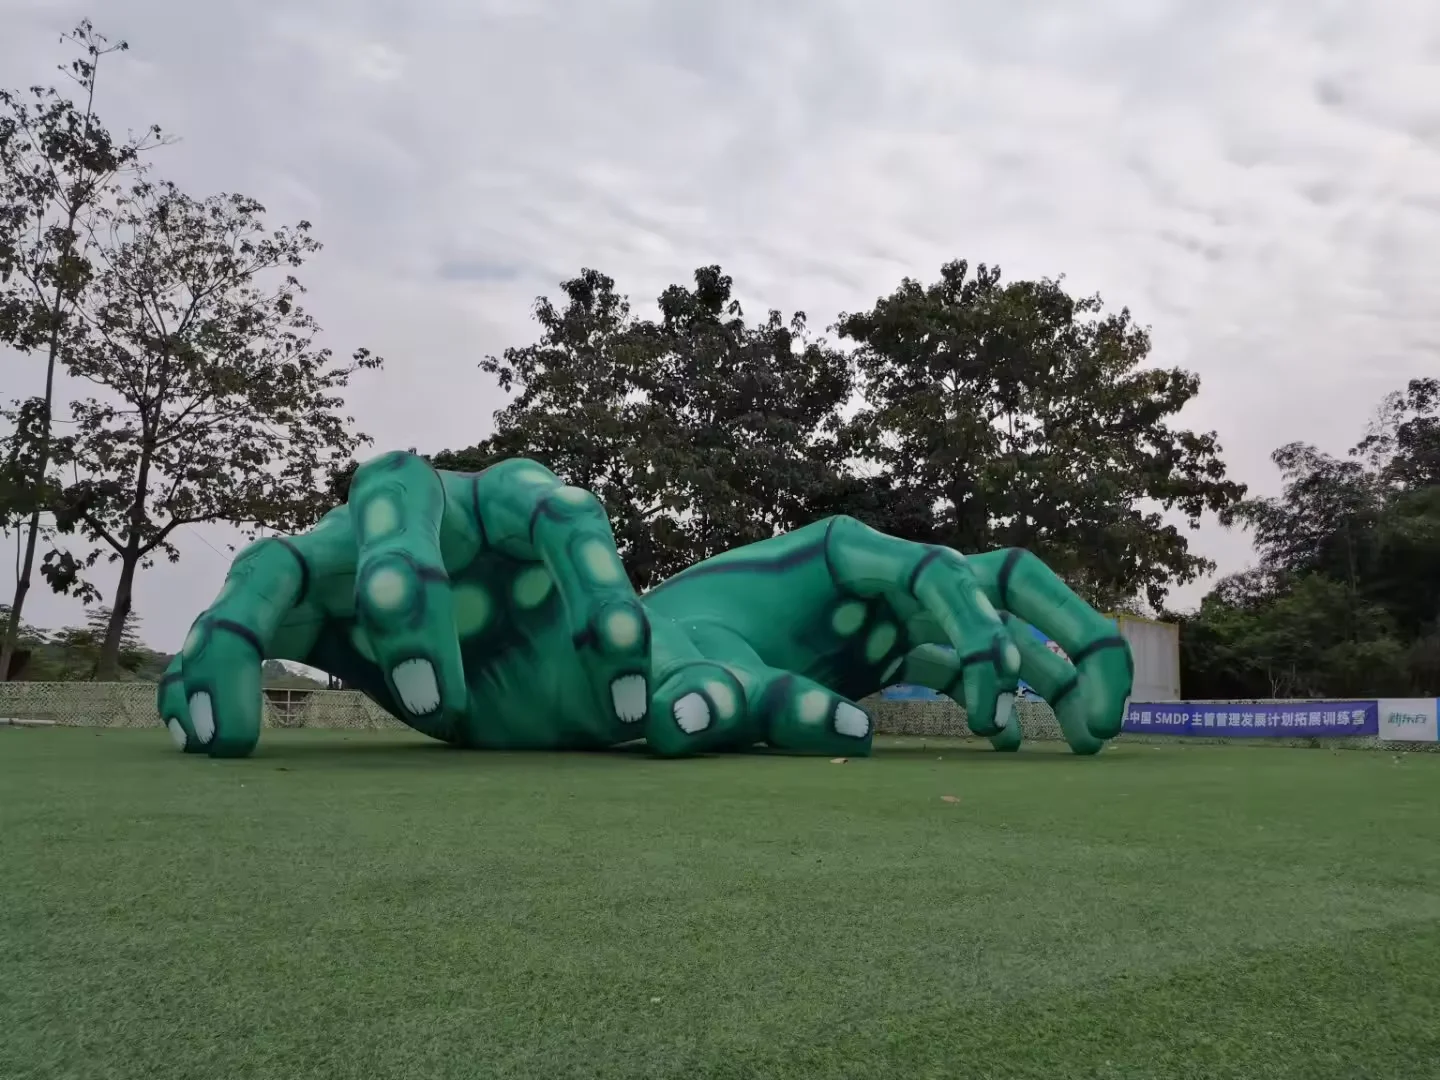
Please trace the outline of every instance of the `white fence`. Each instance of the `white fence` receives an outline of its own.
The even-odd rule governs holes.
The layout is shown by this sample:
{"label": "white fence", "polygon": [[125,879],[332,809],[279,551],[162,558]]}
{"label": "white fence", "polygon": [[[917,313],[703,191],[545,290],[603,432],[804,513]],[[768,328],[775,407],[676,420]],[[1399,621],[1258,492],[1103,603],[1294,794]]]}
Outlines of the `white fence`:
{"label": "white fence", "polygon": [[[41,683],[17,682],[0,684],[0,723],[13,720],[71,727],[139,728],[159,726],[153,683]],[[1126,741],[1170,741],[1340,747],[1364,749],[1440,750],[1440,741],[1436,741],[1434,698],[1414,702],[1378,702],[1382,720],[1379,733],[1344,737],[1291,737],[1239,738],[1221,733],[1174,735],[1128,732],[1120,737]],[[357,730],[403,729],[403,725],[358,692],[319,690],[266,690],[263,722],[267,727]],[[884,700],[877,695],[864,701],[875,716],[878,733],[971,739],[962,708],[949,701]],[[1024,734],[1030,740],[1053,741],[1062,738],[1053,713],[1045,703],[1024,700],[1017,705]],[[1245,702],[1244,706],[1286,705],[1282,702]]]}
{"label": "white fence", "polygon": [[[158,726],[155,685],[150,683],[18,682],[0,684],[0,719],[35,721],[59,726],[132,728]],[[264,693],[264,725],[278,728],[399,729],[404,726],[358,692],[319,690],[277,690]]]}

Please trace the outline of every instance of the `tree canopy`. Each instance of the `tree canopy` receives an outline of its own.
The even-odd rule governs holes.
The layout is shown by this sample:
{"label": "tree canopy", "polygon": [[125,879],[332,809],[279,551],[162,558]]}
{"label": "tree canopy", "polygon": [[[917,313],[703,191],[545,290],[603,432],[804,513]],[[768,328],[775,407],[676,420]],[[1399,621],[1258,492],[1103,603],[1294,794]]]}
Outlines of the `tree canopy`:
{"label": "tree canopy", "polygon": [[1259,558],[1257,567],[1219,582],[1195,614],[1182,617],[1182,682],[1191,697],[1376,696],[1440,696],[1440,429],[1440,379],[1418,379],[1385,399],[1368,433],[1341,459],[1301,442],[1282,446],[1271,457],[1285,480],[1280,497],[1242,501],[1230,509],[1225,520],[1251,530]]}
{"label": "tree canopy", "polygon": [[63,530],[78,530],[95,544],[90,563],[103,554],[120,566],[112,626],[101,661],[102,672],[114,666],[136,569],[161,554],[175,561],[174,530],[186,525],[218,520],[295,532],[309,526],[323,510],[323,483],[331,468],[365,441],[342,412],[341,392],[353,374],[382,362],[362,348],[345,364],[317,344],[319,327],[299,303],[304,290],[292,271],[320,248],[307,223],[269,229],[259,202],[235,193],[195,199],[171,184],[140,181],[119,198],[106,216],[107,237],[97,250],[100,266],[79,305],[85,325],[63,357],[67,372],[106,391],[71,403],[75,431],[71,451],[78,476],[62,493],[56,521]]}
{"label": "tree canopy", "polygon": [[869,311],[842,316],[838,330],[854,343],[864,405],[848,426],[847,449],[933,508],[915,538],[974,552],[1013,546],[1031,548],[1096,603],[1110,608],[1141,597],[1158,608],[1169,585],[1193,580],[1214,566],[1190,551],[1186,536],[1161,513],[1178,510],[1193,529],[1204,511],[1223,511],[1244,494],[1244,487],[1227,480],[1216,435],[1176,427],[1172,419],[1199,390],[1199,379],[1188,371],[1143,366],[1151,345],[1148,332],[1135,324],[1127,308],[1106,314],[1100,297],[1073,297],[1055,279],[1003,281],[999,268],[956,261],[943,266],[939,280],[928,285],[908,279]]}
{"label": "tree canopy", "polygon": [[[84,19],[61,41],[74,47],[78,55],[59,69],[80,92],[76,101],[53,87],[33,86],[27,91],[0,89],[0,344],[43,361],[42,393],[12,403],[0,413],[10,424],[0,456],[0,525],[22,538],[15,589],[0,642],[0,681],[7,677],[41,540],[54,533],[47,515],[57,498],[59,469],[70,464],[71,439],[55,434],[52,412],[62,360],[84,329],[78,308],[93,275],[98,220],[118,189],[119,177],[140,171],[142,154],[164,142],[157,126],[126,139],[115,138],[95,110],[99,67],[106,56],[128,50],[126,42],[111,42]],[[53,548],[43,557],[42,574],[53,589],[93,599],[96,591],[81,579],[79,563],[64,548]]]}
{"label": "tree canopy", "polygon": [[853,389],[851,366],[842,351],[811,336],[802,312],[786,318],[773,309],[759,322],[747,322],[729,276],[713,265],[695,270],[692,286],[672,285],[658,297],[659,318],[639,319],[607,275],[588,269],[562,285],[563,307],[541,297],[534,306],[542,337],[534,345],[512,348],[480,364],[516,397],[495,416],[495,433],[471,448],[433,455],[436,466],[472,471],[504,457],[528,455],[603,498],[623,557],[636,586],[643,588],[721,550],[798,527],[822,512],[825,499],[834,500],[844,468],[839,445],[840,411]]}
{"label": "tree canopy", "polygon": [[956,262],[930,287],[908,280],[867,312],[841,317],[835,343],[811,334],[803,314],[746,323],[730,277],[713,265],[696,270],[692,286],[672,285],[658,297],[659,318],[639,319],[609,277],[591,269],[563,284],[563,307],[542,296],[535,305],[541,340],[481,363],[515,397],[495,418],[495,433],[470,449],[434,454],[437,466],[472,470],[505,456],[528,455],[603,497],[635,583],[643,588],[699,559],[830,514],[847,512],[889,533],[975,552],[1001,546],[1031,546],[1095,601],[1110,607],[1146,600],[1158,605],[1166,588],[1210,569],[1160,512],[1177,509],[1194,524],[1204,510],[1225,510],[1244,493],[1226,478],[1216,437],[1178,428],[1169,421],[1199,389],[1192,373],[1141,367],[1150,342],[1125,311],[1105,316],[1099,298],[1072,299],[1056,281],[1001,283],[998,270]]}

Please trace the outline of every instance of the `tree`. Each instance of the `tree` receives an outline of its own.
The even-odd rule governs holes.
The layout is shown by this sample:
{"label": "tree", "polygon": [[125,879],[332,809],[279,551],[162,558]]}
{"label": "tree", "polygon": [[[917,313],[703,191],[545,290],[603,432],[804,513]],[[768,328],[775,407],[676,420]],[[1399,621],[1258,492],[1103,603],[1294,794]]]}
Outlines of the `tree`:
{"label": "tree", "polygon": [[[116,617],[112,606],[98,605],[88,609],[83,627],[66,627],[53,636],[53,644],[62,649],[63,679],[93,679],[97,674],[107,633]],[[138,616],[132,609],[121,621],[120,640],[117,654],[115,675],[124,672],[139,676],[147,673],[152,680],[158,678],[169,658],[149,648],[140,637]]]}
{"label": "tree", "polygon": [[837,436],[840,409],[852,390],[850,367],[843,353],[809,337],[803,313],[786,320],[774,310],[760,324],[747,324],[730,277],[711,265],[695,271],[693,288],[674,284],[661,294],[659,320],[638,320],[610,277],[589,269],[563,284],[563,308],[542,297],[534,308],[543,333],[538,343],[487,358],[480,366],[516,397],[495,416],[495,434],[469,450],[441,452],[430,459],[437,467],[473,471],[505,457],[527,456],[543,462],[569,482],[593,490],[605,504],[634,585],[643,589],[707,555],[799,526],[830,507],[858,498],[872,488],[847,481]]}
{"label": "tree", "polygon": [[[1390,609],[1405,636],[1416,638],[1412,666],[1433,670],[1440,665],[1440,379],[1412,379],[1404,391],[1388,395],[1366,437],[1352,451],[1352,456],[1366,458],[1384,495],[1384,511],[1378,518],[1368,594]],[[1440,685],[1439,677],[1428,685]]]}
{"label": "tree", "polygon": [[[46,643],[47,635],[42,631],[18,619],[14,621],[15,627],[15,640],[7,662],[6,679],[17,679],[24,673],[33,669],[33,659],[35,651]],[[0,604],[0,625],[10,625],[12,610],[8,604]]]}
{"label": "tree", "polygon": [[[0,649],[0,681],[7,677],[42,532],[42,516],[57,492],[52,467],[65,462],[69,443],[52,434],[52,415],[58,363],[78,332],[75,310],[92,274],[92,217],[113,194],[116,176],[137,166],[142,152],[161,143],[159,128],[151,127],[140,136],[117,141],[95,114],[97,75],[102,58],[129,47],[124,41],[111,43],[84,20],[60,41],[77,46],[81,55],[60,69],[80,88],[80,102],[71,101],[53,88],[31,87],[27,96],[17,91],[0,90],[0,343],[23,353],[40,353],[46,364],[43,394],[18,403],[4,413],[14,429],[7,438],[0,484],[0,514],[8,529],[23,529],[23,553]],[[78,565],[61,552],[52,552],[41,567],[52,587],[65,592],[81,586],[83,597],[95,595],[78,581]]]}
{"label": "tree", "polygon": [[1440,480],[1433,463],[1440,462],[1439,387],[1434,380],[1412,380],[1405,392],[1388,395],[1367,435],[1342,459],[1297,442],[1280,448],[1271,456],[1285,479],[1279,498],[1245,500],[1230,508],[1223,518],[1253,531],[1259,559],[1257,567],[1219,582],[1197,611],[1182,621],[1182,680],[1190,696],[1372,696],[1440,693]]}
{"label": "tree", "polygon": [[0,444],[0,533],[16,536],[16,594],[22,607],[28,590],[39,540],[45,540],[49,546],[41,561],[40,572],[55,592],[75,595],[87,604],[99,598],[98,590],[81,576],[81,563],[66,549],[56,544],[56,530],[49,516],[63,487],[57,469],[73,461],[73,438],[54,435],[51,429],[51,406],[46,397],[34,397],[16,403],[15,407],[0,412],[12,425],[10,434]]}
{"label": "tree", "polygon": [[1285,480],[1282,497],[1243,500],[1226,509],[1221,518],[1225,524],[1242,523],[1252,529],[1262,566],[1274,574],[1296,577],[1318,572],[1346,584],[1353,602],[1358,601],[1361,574],[1373,560],[1374,527],[1383,509],[1383,493],[1377,477],[1357,461],[1336,459],[1304,443],[1282,445],[1271,456]]}
{"label": "tree", "polygon": [[1191,581],[1214,566],[1190,552],[1184,534],[1164,521],[1159,510],[1179,510],[1193,529],[1204,511],[1223,511],[1243,495],[1244,487],[1228,481],[1216,436],[1174,428],[1170,421],[1199,390],[1199,378],[1183,370],[1142,367],[1151,341],[1126,310],[1105,315],[1100,297],[1071,298],[1056,280],[1002,282],[1000,269],[958,261],[943,266],[939,281],[927,286],[908,278],[869,311],[841,316],[837,330],[854,343],[865,404],[846,429],[846,448],[906,494],[934,508],[908,537],[974,551],[1016,545],[1034,550],[1092,601],[1107,607],[1142,595],[1157,609],[1170,583]]}
{"label": "tree", "polygon": [[[54,632],[45,632],[26,626],[21,629],[17,656],[22,649],[29,657],[23,674],[29,681],[67,681],[92,679],[95,675],[105,634],[111,615],[111,608],[101,606],[88,609],[84,625],[66,627]],[[146,646],[138,633],[139,619],[132,612],[124,628],[118,668],[126,677],[155,681],[161,676],[171,657]]]}
{"label": "tree", "polygon": [[1352,451],[1353,456],[1364,456],[1390,487],[1411,491],[1440,486],[1440,378],[1411,379],[1405,390],[1392,393],[1385,398],[1366,436]]}
{"label": "tree", "polygon": [[[119,636],[121,653],[137,653],[146,648],[139,632],[141,619],[133,608],[120,620],[120,632]],[[97,643],[103,642],[112,621],[116,621],[116,616],[113,608],[105,605],[97,605],[86,610],[85,628]]]}
{"label": "tree", "polygon": [[1414,380],[1407,395],[1391,394],[1382,406],[1380,422],[1342,460],[1300,442],[1279,448],[1271,457],[1286,480],[1279,498],[1245,500],[1232,508],[1223,519],[1252,529],[1262,567],[1277,577],[1280,586],[1310,574],[1321,574],[1345,585],[1352,608],[1377,603],[1388,612],[1406,641],[1426,632],[1440,616],[1440,473],[1432,473],[1432,461],[1440,462],[1440,428],[1433,415],[1440,403],[1425,380]]}
{"label": "tree", "polygon": [[634,549],[646,552],[651,583],[728,548],[754,542],[803,525],[816,516],[817,503],[832,496],[845,467],[838,439],[840,412],[854,386],[850,363],[842,351],[810,337],[803,312],[786,319],[775,309],[753,327],[746,322],[731,279],[715,265],[696,270],[693,289],[674,284],[659,296],[660,322],[640,326],[636,333],[653,347],[639,350],[650,362],[637,371],[636,436],[647,466],[640,479],[646,503],[660,509],[626,538]]}
{"label": "tree", "polygon": [[640,585],[651,575],[642,549],[635,542],[663,508],[657,500],[645,501],[655,488],[649,478],[650,458],[636,388],[640,370],[654,364],[658,346],[641,332],[627,298],[616,292],[613,278],[586,268],[577,277],[561,283],[565,306],[556,307],[547,296],[536,299],[533,314],[542,331],[539,342],[482,359],[481,369],[495,376],[502,390],[516,394],[507,406],[495,413],[493,435],[470,449],[436,456],[436,467],[476,470],[505,457],[526,456],[541,461],[572,484],[594,491],[605,503],[630,574]]}
{"label": "tree", "polygon": [[1201,698],[1364,697],[1405,694],[1410,686],[1405,644],[1396,637],[1394,623],[1381,605],[1365,602],[1357,604],[1346,583],[1322,574],[1309,574],[1293,580],[1285,587],[1251,594],[1244,603],[1227,602],[1224,586],[1205,598],[1198,612],[1181,620],[1182,680],[1187,696]]}
{"label": "tree", "polygon": [[87,559],[92,565],[103,551],[120,566],[112,614],[100,657],[98,679],[113,677],[133,594],[135,572],[159,554],[178,560],[172,536],[183,525],[219,520],[292,532],[309,527],[323,509],[322,484],[330,469],[367,439],[350,431],[339,394],[357,370],[378,367],[382,361],[361,348],[347,365],[334,362],[331,350],[317,347],[318,324],[298,303],[304,290],[291,271],[320,248],[307,222],[268,231],[262,204],[242,195],[220,195],[197,201],[171,184],[139,182],[120,198],[96,247],[101,260],[79,306],[85,322],[64,359],[71,374],[104,388],[106,397],[77,400],[72,406],[76,482],[66,488],[56,522],[100,545]]}

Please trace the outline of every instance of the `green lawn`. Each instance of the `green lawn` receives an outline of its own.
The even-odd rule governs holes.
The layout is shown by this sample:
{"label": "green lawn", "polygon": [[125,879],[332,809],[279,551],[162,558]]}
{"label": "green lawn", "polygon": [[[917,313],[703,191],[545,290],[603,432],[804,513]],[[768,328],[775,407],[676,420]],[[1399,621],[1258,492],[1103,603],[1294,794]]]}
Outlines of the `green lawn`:
{"label": "green lawn", "polygon": [[239,763],[180,757],[161,728],[146,732],[0,729],[0,1077],[150,1080],[464,1078],[1044,1078],[1440,1078],[1440,755],[1121,744],[1092,760],[1035,747],[1016,757],[912,742],[845,765],[764,755],[662,763],[635,754],[538,756],[462,753],[400,735],[267,732],[256,757]]}

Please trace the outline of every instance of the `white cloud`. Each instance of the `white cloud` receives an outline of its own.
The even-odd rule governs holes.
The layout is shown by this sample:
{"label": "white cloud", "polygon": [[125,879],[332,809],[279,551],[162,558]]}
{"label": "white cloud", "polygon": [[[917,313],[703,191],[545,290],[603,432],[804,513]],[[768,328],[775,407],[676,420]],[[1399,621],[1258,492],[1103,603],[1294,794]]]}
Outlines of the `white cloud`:
{"label": "white cloud", "polygon": [[[365,344],[389,356],[388,370],[355,385],[353,411],[381,446],[460,447],[485,435],[500,397],[474,367],[480,355],[531,339],[530,300],[586,264],[608,271],[640,302],[702,263],[721,262],[752,307],[804,308],[817,326],[869,303],[907,274],[930,278],[952,256],[1000,264],[1009,276],[1060,274],[1153,325],[1156,362],[1198,370],[1204,389],[1185,421],[1220,431],[1233,474],[1266,492],[1278,486],[1266,456],[1279,443],[1304,438],[1338,451],[1355,438],[1380,395],[1437,366],[1440,210],[1440,7],[1417,0],[1368,5],[1291,1],[1205,4],[1132,0],[1009,3],[738,0],[709,6],[649,0],[392,4],[314,0],[222,0],[187,7],[153,0],[111,0],[99,28],[133,45],[104,72],[104,115],[115,126],[156,121],[185,138],[163,154],[163,170],[194,190],[239,189],[264,199],[277,220],[310,217],[327,249],[305,272],[313,308],[337,352]],[[219,584],[225,561],[192,538],[183,563],[147,574],[137,603],[155,643],[173,646]],[[8,84],[48,78],[57,35],[73,17],[67,5],[0,0],[0,67]],[[1196,545],[1232,570],[1248,558],[1246,539],[1207,528]],[[34,618],[58,621],[63,603],[37,595]]]}

